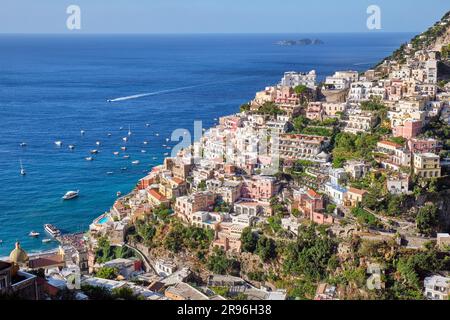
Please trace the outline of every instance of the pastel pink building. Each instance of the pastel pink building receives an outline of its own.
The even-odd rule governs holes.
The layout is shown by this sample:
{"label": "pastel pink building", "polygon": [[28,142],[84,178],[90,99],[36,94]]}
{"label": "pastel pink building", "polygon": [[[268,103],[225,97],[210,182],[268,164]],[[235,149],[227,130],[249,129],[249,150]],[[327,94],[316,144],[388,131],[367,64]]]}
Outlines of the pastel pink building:
{"label": "pastel pink building", "polygon": [[422,139],[412,138],[408,140],[408,149],[413,153],[439,153],[442,148],[442,145],[435,139],[429,138],[431,139]]}
{"label": "pastel pink building", "polygon": [[239,126],[240,128],[242,121],[240,117],[232,116],[224,116],[226,117],[222,117],[219,119],[219,123],[224,126],[224,127],[233,131],[236,131]]}
{"label": "pastel pink building", "polygon": [[276,94],[275,103],[284,104],[296,105],[300,104],[300,99],[299,97],[291,87],[285,86],[279,87]]}
{"label": "pastel pink building", "polygon": [[297,209],[303,212],[305,216],[311,219],[313,212],[323,210],[324,206],[323,201],[323,196],[318,194],[318,193],[311,189],[309,189],[305,192],[294,193],[294,202]]}
{"label": "pastel pink building", "polygon": [[316,223],[319,224],[332,224],[334,223],[334,219],[333,216],[322,213],[317,212],[313,212],[313,213],[311,216],[311,220]]}
{"label": "pastel pink building", "polygon": [[393,101],[399,101],[403,96],[406,91],[406,89],[404,86],[403,81],[399,80],[392,80],[391,84],[390,86],[386,86],[387,98],[388,100]]}
{"label": "pastel pink building", "polygon": [[274,196],[277,190],[276,187],[275,180],[273,177],[255,176],[250,179],[246,179],[243,181],[242,190],[241,188],[242,197],[244,198],[256,200],[267,200]]}
{"label": "pastel pink building", "polygon": [[195,212],[202,211],[207,211],[211,208],[215,201],[215,196],[213,193],[205,191],[206,192],[198,192],[193,194],[189,196],[184,196],[176,198],[175,211],[177,216],[181,218],[190,222],[192,221],[192,216]]}
{"label": "pastel pink building", "polygon": [[306,118],[307,118],[311,120],[318,120],[322,121],[324,110],[323,112],[323,107],[321,102],[310,102],[308,105],[306,112]]}
{"label": "pastel pink building", "polygon": [[421,132],[422,126],[422,121],[418,120],[408,120],[403,123],[403,125],[393,127],[392,129],[394,137],[402,137],[408,139],[412,138],[416,136]]}

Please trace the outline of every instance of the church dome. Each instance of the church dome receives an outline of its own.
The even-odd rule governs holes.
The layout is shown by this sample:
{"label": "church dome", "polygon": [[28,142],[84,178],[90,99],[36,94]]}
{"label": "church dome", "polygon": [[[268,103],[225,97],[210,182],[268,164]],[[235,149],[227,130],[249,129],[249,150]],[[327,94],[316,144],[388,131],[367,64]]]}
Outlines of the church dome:
{"label": "church dome", "polygon": [[9,258],[10,262],[20,265],[27,264],[29,260],[29,258],[26,252],[21,247],[19,242],[16,242],[16,244],[15,249],[11,251]]}

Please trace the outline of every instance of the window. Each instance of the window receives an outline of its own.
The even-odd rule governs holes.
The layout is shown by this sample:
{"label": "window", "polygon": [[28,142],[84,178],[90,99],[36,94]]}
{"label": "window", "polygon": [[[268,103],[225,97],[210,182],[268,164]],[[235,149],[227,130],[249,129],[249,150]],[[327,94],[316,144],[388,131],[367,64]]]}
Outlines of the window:
{"label": "window", "polygon": [[1,278],[0,281],[0,289],[6,288],[6,278],[4,277],[5,278]]}

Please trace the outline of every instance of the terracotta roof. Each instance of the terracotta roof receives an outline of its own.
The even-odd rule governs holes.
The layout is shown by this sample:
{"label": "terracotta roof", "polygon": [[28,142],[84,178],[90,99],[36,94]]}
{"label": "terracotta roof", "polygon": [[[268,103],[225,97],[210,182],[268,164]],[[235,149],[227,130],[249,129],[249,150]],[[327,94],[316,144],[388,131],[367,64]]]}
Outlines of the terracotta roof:
{"label": "terracotta roof", "polygon": [[356,194],[363,195],[367,193],[367,191],[365,190],[354,188],[350,187],[349,189],[348,187],[348,192]]}
{"label": "terracotta roof", "polygon": [[175,178],[172,178],[172,182],[173,180],[176,184],[180,184],[184,183],[184,180],[177,177],[173,177]]}
{"label": "terracotta roof", "polygon": [[311,197],[316,198],[320,197],[320,195],[312,189],[308,189],[307,194]]}
{"label": "terracotta roof", "polygon": [[35,269],[48,267],[58,265],[64,264],[64,260],[62,256],[58,254],[54,254],[54,255],[43,256],[33,259],[29,261],[29,266],[31,269]]}
{"label": "terracotta roof", "polygon": [[168,200],[165,197],[155,190],[154,189],[150,189],[148,192],[150,196],[151,196],[159,201],[163,201]]}

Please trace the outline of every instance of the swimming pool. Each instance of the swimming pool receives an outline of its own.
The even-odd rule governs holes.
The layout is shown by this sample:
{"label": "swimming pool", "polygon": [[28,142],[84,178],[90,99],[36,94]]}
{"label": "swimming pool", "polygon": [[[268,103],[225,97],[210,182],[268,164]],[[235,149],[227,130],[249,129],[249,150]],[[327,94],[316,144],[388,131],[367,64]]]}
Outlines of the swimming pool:
{"label": "swimming pool", "polygon": [[102,217],[101,219],[99,219],[97,223],[99,224],[103,224],[109,221],[109,217],[107,216]]}

